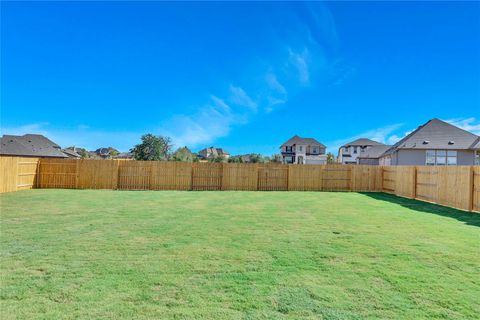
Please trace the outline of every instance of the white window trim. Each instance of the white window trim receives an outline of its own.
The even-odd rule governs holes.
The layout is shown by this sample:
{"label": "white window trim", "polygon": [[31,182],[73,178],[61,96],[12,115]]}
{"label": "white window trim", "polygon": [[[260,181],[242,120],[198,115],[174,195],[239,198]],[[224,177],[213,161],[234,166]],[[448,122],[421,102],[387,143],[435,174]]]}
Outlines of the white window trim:
{"label": "white window trim", "polygon": [[[430,150],[425,150],[425,165],[432,166],[451,166],[458,165],[458,151],[456,150],[447,150],[443,149],[435,150],[428,149]],[[433,156],[434,160],[433,164],[427,162],[428,156],[427,157],[428,151],[433,152]],[[445,158],[445,163],[438,164],[438,157]],[[455,158],[455,163],[453,164],[449,164],[449,158]],[[449,156],[449,152],[455,152],[455,156]],[[439,152],[443,152],[446,154],[444,155],[438,155]]]}

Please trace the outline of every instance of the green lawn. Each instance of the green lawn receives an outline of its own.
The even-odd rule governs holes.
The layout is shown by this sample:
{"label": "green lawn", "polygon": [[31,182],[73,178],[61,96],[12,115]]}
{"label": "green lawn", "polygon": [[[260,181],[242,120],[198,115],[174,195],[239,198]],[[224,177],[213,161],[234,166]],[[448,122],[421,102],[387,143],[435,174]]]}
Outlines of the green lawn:
{"label": "green lawn", "polygon": [[453,319],[478,318],[480,311],[480,215],[381,194],[292,192],[197,192],[58,190],[29,190],[1,195],[1,319],[343,319],[410,319],[433,318]]}

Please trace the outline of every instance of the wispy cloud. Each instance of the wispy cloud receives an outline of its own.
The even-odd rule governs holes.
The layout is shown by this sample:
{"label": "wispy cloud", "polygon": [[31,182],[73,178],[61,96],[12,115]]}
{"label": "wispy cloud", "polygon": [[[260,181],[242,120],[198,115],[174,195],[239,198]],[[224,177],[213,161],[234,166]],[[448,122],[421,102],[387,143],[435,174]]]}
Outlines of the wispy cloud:
{"label": "wispy cloud", "polygon": [[444,120],[444,121],[465,130],[473,133],[477,135],[480,135],[480,120],[478,120],[474,117],[469,117],[471,118],[457,118],[446,120]]}
{"label": "wispy cloud", "polygon": [[306,85],[310,84],[310,78],[309,61],[308,63],[309,56],[309,52],[306,48],[301,52],[295,52],[290,47],[289,52],[289,63],[293,66],[297,73],[299,84]]}
{"label": "wispy cloud", "polygon": [[265,76],[265,80],[267,87],[267,99],[264,111],[268,113],[273,111],[275,106],[287,103],[288,97],[288,93],[284,85],[280,83],[275,73],[268,71]]}
{"label": "wispy cloud", "polygon": [[231,85],[230,86],[230,95],[229,100],[230,98],[231,103],[241,106],[244,106],[251,109],[254,111],[258,110],[257,109],[257,103],[247,94],[243,88]]}
{"label": "wispy cloud", "polygon": [[366,131],[354,136],[349,137],[340,139],[326,143],[329,152],[336,153],[341,146],[356,139],[361,138],[366,138],[382,143],[388,144],[392,144],[400,139],[397,135],[392,134],[404,125],[399,123],[397,124],[393,124],[386,126]]}
{"label": "wispy cloud", "polygon": [[224,137],[230,132],[232,125],[244,121],[244,113],[236,114],[228,104],[222,99],[212,94],[209,103],[199,109],[198,112],[191,115],[177,115],[163,123],[160,133],[171,137],[176,147],[186,146],[193,147],[210,142],[217,138]]}

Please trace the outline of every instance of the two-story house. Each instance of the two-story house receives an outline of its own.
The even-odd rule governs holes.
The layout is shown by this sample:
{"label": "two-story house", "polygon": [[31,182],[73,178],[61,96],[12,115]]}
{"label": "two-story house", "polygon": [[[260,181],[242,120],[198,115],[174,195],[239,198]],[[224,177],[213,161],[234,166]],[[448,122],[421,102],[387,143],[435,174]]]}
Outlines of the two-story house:
{"label": "two-story house", "polygon": [[218,148],[211,146],[213,147],[205,148],[203,149],[198,152],[198,157],[203,160],[206,160],[219,157],[224,157],[222,158],[228,159],[230,156],[230,154],[222,148]]}
{"label": "two-story house", "polygon": [[326,146],[316,140],[312,138],[302,138],[296,135],[281,145],[280,149],[282,157],[282,162],[285,164],[327,164]]}
{"label": "two-story house", "polygon": [[368,151],[374,147],[380,146],[384,146],[384,144],[365,138],[360,138],[346,144],[342,145],[339,149],[337,158],[339,163],[346,164],[357,164],[358,162],[357,158],[362,155],[365,155]]}

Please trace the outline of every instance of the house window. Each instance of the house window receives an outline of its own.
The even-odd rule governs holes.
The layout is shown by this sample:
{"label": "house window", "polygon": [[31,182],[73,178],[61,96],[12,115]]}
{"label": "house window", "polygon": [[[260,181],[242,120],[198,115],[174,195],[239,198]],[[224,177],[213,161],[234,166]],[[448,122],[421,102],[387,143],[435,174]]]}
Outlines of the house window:
{"label": "house window", "polygon": [[344,149],[346,154],[347,153],[349,152],[349,147],[345,147]]}
{"label": "house window", "polygon": [[317,154],[318,152],[317,148],[316,147],[312,147],[312,152],[313,154]]}
{"label": "house window", "polygon": [[475,151],[475,165],[480,165],[480,150],[476,150],[478,151]]}
{"label": "house window", "polygon": [[427,150],[426,153],[426,165],[457,165],[457,151],[437,150]]}
{"label": "house window", "polygon": [[292,152],[292,146],[286,146],[286,152]]}
{"label": "house window", "polygon": [[436,153],[436,164],[439,165],[446,165],[446,151],[444,150],[437,150]]}
{"label": "house window", "polygon": [[457,151],[447,151],[447,165],[457,165]]}
{"label": "house window", "polygon": [[299,146],[299,151],[302,152],[303,151],[303,147],[301,146]]}
{"label": "house window", "polygon": [[357,152],[357,148],[359,148],[355,146],[354,149],[354,154],[358,153]]}
{"label": "house window", "polygon": [[435,150],[427,150],[426,153],[426,165],[435,165]]}
{"label": "house window", "polygon": [[285,163],[290,163],[288,164],[294,163],[295,157],[293,156],[287,156],[283,159],[285,159]]}

